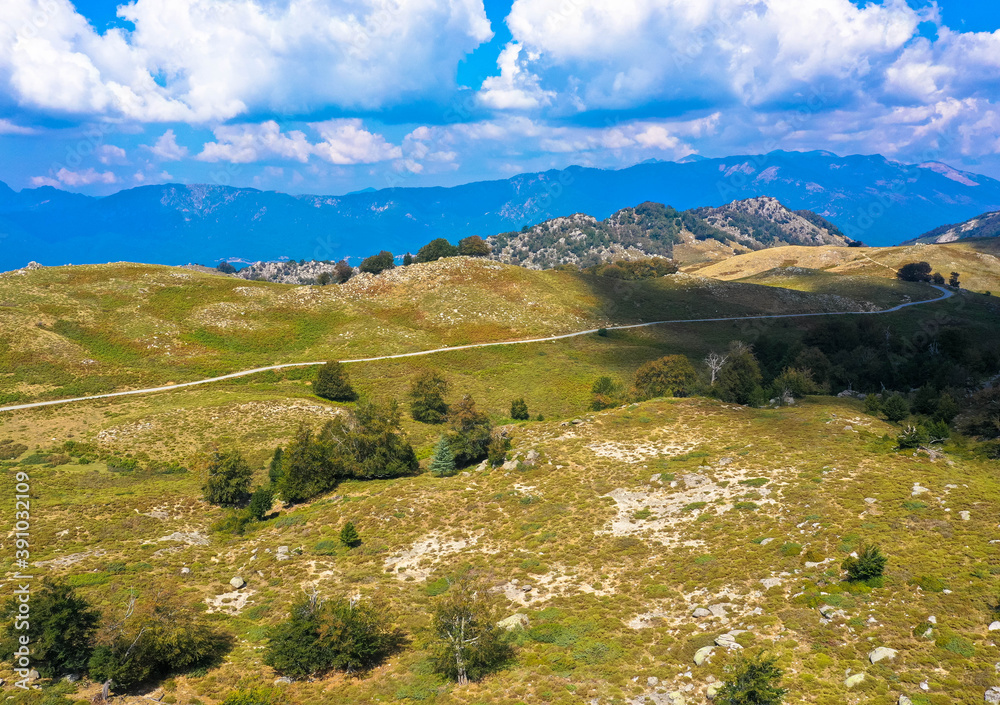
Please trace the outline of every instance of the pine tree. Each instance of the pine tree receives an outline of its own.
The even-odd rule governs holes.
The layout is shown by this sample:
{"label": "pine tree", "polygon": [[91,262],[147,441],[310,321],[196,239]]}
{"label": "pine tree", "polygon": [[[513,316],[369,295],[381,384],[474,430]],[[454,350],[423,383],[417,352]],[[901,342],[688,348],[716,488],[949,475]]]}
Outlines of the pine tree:
{"label": "pine tree", "polygon": [[778,686],[782,676],[782,670],[776,666],[777,658],[762,653],[748,656],[740,654],[727,669],[728,677],[715,699],[722,705],[780,705],[788,691]]}
{"label": "pine tree", "polygon": [[360,537],[352,522],[348,521],[343,527],[340,533],[340,539],[341,543],[350,548],[360,545],[361,541]]}
{"label": "pine tree", "polygon": [[207,482],[203,489],[205,498],[209,503],[225,507],[237,507],[245,505],[251,496],[250,489],[253,472],[249,465],[238,451],[221,452],[217,451],[210,456],[207,472]]}
{"label": "pine tree", "polygon": [[513,420],[526,420],[530,418],[528,407],[524,399],[523,398],[519,398],[512,401],[510,415]]}
{"label": "pine tree", "polygon": [[434,476],[443,477],[454,475],[456,471],[455,457],[446,438],[443,435],[436,446],[430,466],[430,471]]}
{"label": "pine tree", "polygon": [[314,393],[323,398],[335,401],[354,401],[359,397],[351,386],[343,365],[337,361],[329,361],[320,368],[314,388]]}
{"label": "pine tree", "polygon": [[414,420],[424,423],[442,423],[446,420],[449,409],[444,397],[450,387],[446,380],[435,372],[425,371],[412,384],[409,393],[411,400],[411,415]]}

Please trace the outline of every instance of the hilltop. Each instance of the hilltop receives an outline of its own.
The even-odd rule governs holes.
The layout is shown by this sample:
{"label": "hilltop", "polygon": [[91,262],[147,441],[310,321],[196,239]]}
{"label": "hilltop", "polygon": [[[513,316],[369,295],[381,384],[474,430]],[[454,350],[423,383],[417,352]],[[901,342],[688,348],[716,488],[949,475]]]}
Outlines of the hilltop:
{"label": "hilltop", "polygon": [[904,244],[923,243],[932,243],[941,244],[970,239],[993,238],[1000,236],[1000,211],[983,214],[959,224],[941,226],[930,231],[919,237]]}

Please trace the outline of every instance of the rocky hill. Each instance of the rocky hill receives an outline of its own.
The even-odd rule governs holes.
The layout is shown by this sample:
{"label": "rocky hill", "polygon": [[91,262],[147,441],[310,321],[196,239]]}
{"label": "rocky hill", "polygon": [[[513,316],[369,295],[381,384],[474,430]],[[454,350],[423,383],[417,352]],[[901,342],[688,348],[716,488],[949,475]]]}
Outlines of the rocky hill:
{"label": "rocky hill", "polygon": [[834,225],[821,216],[808,210],[791,211],[773,197],[759,197],[730,203],[719,208],[697,208],[690,213],[702,219],[715,229],[725,232],[731,239],[753,251],[781,245],[835,245],[846,246],[853,242]]}
{"label": "rocky hill", "polygon": [[961,223],[941,226],[905,244],[922,243],[929,243],[940,244],[954,242],[959,240],[1000,237],[1000,211],[995,211],[977,216]]}

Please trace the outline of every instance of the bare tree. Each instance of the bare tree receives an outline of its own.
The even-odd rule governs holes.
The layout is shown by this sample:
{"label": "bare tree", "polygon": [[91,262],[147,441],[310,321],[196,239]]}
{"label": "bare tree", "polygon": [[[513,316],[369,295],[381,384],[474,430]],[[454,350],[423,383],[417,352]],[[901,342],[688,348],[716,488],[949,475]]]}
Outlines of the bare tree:
{"label": "bare tree", "polygon": [[485,581],[466,576],[451,584],[434,613],[435,651],[436,670],[464,686],[471,680],[477,680],[501,667],[513,658],[514,651],[509,641],[507,632],[497,624],[501,614],[500,598],[489,590]]}
{"label": "bare tree", "polygon": [[713,351],[706,357],[704,361],[711,371],[711,385],[714,385],[717,375],[724,365],[728,358]]}

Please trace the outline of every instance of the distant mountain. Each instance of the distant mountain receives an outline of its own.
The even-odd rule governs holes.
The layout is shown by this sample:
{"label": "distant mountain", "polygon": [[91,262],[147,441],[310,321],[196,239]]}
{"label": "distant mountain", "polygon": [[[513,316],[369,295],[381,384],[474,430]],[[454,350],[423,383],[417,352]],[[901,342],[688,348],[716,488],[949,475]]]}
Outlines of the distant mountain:
{"label": "distant mountain", "polygon": [[562,264],[585,266],[616,259],[633,259],[652,256],[674,257],[674,245],[683,243],[691,245],[701,241],[713,240],[736,250],[755,250],[784,245],[847,245],[851,242],[835,226],[811,211],[793,212],[773,198],[761,197],[729,203],[719,208],[700,208],[682,212],[659,203],[647,202],[636,207],[623,209],[600,221],[591,215],[579,214],[552,219],[516,232],[503,233],[486,238],[494,251],[492,257],[504,262],[540,269]]}
{"label": "distant mountain", "polygon": [[1000,237],[1000,211],[980,215],[958,224],[944,225],[934,229],[917,238],[904,244],[923,243],[947,243],[967,239]]}
{"label": "distant mountain", "polygon": [[840,157],[828,152],[775,152],[764,155],[649,163],[615,171],[576,167],[448,188],[395,188],[337,196],[299,196],[214,185],[157,185],[126,190],[105,198],[91,198],[46,187],[16,192],[0,187],[0,270],[21,267],[30,260],[53,264],[131,260],[172,264],[194,261],[209,264],[231,258],[252,261],[281,258],[329,260],[364,256],[385,248],[397,253],[413,251],[437,236],[453,241],[472,234],[487,236],[586,211],[600,221],[622,209],[647,201],[671,204],[674,208],[717,207],[738,200],[769,195],[793,210],[809,209],[835,224],[847,237],[871,244],[891,244],[916,236],[943,222],[959,222],[981,213],[1000,209],[1000,182],[939,164],[905,165],[876,155]]}

